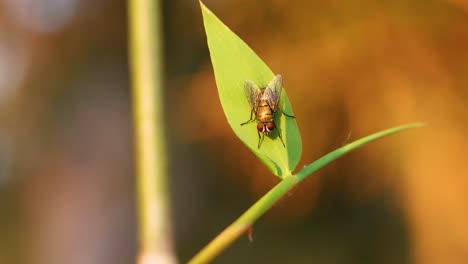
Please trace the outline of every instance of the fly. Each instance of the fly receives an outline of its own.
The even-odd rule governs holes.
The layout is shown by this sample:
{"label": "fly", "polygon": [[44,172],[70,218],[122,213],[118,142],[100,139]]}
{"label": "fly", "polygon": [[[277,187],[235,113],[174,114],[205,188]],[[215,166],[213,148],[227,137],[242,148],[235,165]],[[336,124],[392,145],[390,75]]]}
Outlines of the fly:
{"label": "fly", "polygon": [[281,136],[281,132],[274,122],[275,114],[278,109],[287,117],[296,118],[292,115],[289,115],[283,112],[279,106],[279,102],[282,86],[282,79],[281,75],[276,75],[265,88],[259,88],[253,81],[249,80],[245,81],[244,88],[248,101],[251,107],[251,112],[249,120],[241,124],[241,126],[249,123],[255,121],[257,122],[257,131],[259,138],[258,147],[259,149],[264,139],[264,136],[269,134],[277,128],[279,138],[285,148],[285,144]]}

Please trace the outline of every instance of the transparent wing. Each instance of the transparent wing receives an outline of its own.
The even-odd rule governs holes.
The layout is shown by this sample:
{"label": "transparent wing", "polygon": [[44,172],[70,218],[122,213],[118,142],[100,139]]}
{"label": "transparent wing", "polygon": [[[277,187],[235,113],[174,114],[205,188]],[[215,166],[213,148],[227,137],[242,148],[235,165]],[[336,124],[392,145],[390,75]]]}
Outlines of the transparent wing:
{"label": "transparent wing", "polygon": [[244,89],[250,105],[252,109],[255,113],[257,106],[257,101],[261,92],[261,91],[257,85],[252,81],[250,80],[246,80],[244,84]]}
{"label": "transparent wing", "polygon": [[277,110],[279,99],[281,94],[282,86],[282,76],[280,75],[276,75],[273,79],[268,85],[265,89],[263,93],[264,98],[268,103],[273,112]]}

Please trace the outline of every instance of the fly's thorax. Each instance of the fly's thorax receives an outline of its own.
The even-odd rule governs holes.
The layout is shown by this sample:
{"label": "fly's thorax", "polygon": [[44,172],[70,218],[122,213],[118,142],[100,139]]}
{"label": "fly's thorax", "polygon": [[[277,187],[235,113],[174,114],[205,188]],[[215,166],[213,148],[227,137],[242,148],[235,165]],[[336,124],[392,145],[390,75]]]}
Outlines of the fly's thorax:
{"label": "fly's thorax", "polygon": [[258,106],[256,113],[256,119],[258,122],[262,122],[264,123],[273,121],[274,117],[274,113],[266,101],[261,101]]}

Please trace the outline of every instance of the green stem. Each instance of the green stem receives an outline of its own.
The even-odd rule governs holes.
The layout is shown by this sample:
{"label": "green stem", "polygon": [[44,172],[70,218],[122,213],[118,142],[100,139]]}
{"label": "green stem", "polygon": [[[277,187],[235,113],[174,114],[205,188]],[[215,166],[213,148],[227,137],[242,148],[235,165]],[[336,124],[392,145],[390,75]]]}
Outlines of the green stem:
{"label": "green stem", "polygon": [[424,126],[424,123],[414,123],[388,129],[368,136],[355,141],[327,154],[316,161],[306,166],[295,175],[291,175],[287,176],[278,184],[251,207],[234,222],[223,231],[195,256],[190,260],[189,264],[204,263],[210,262],[239,237],[247,231],[253,224],[257,220],[279,200],[298,183],[303,180],[314,172],[347,153],[377,139],[408,129]]}
{"label": "green stem", "polygon": [[171,235],[170,230],[167,182],[167,169],[166,150],[164,130],[162,84],[162,66],[161,21],[159,1],[155,0],[129,0],[129,55],[132,85],[133,107],[135,134],[137,178],[137,188],[139,247],[139,263],[153,263],[158,260],[165,260],[169,262],[175,262],[173,257]]}
{"label": "green stem", "polygon": [[295,186],[297,182],[296,176],[286,176],[286,177],[258,201],[214,239],[194,257],[189,262],[189,264],[202,263],[207,263],[214,259],[218,255],[251,227],[255,221],[259,218],[279,200],[285,194]]}

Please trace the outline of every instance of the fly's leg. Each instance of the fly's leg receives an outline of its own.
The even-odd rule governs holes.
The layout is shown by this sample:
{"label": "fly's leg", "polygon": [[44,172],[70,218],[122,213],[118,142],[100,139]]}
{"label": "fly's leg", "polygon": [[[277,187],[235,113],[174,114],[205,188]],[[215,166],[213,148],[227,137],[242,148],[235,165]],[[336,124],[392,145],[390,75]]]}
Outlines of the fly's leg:
{"label": "fly's leg", "polygon": [[283,115],[288,116],[286,117],[296,118],[294,117],[296,116],[287,114],[280,108],[279,108]]}
{"label": "fly's leg", "polygon": [[256,120],[255,119],[251,119],[245,122],[240,124],[242,127],[244,125],[252,122]]}
{"label": "fly's leg", "polygon": [[282,138],[280,129],[278,127],[276,128],[278,133],[278,137],[279,137],[284,147],[285,147],[285,144]]}
{"label": "fly's leg", "polygon": [[257,131],[259,139],[258,148],[259,149],[264,139],[264,135],[263,132],[261,136],[259,131]]}
{"label": "fly's leg", "polygon": [[283,115],[287,116],[288,117],[295,118],[295,116],[284,113],[286,112],[281,111]]}
{"label": "fly's leg", "polygon": [[247,121],[240,124],[242,126],[251,122],[255,121],[255,118],[253,118],[253,112],[254,114],[253,109],[250,114],[250,119]]}

